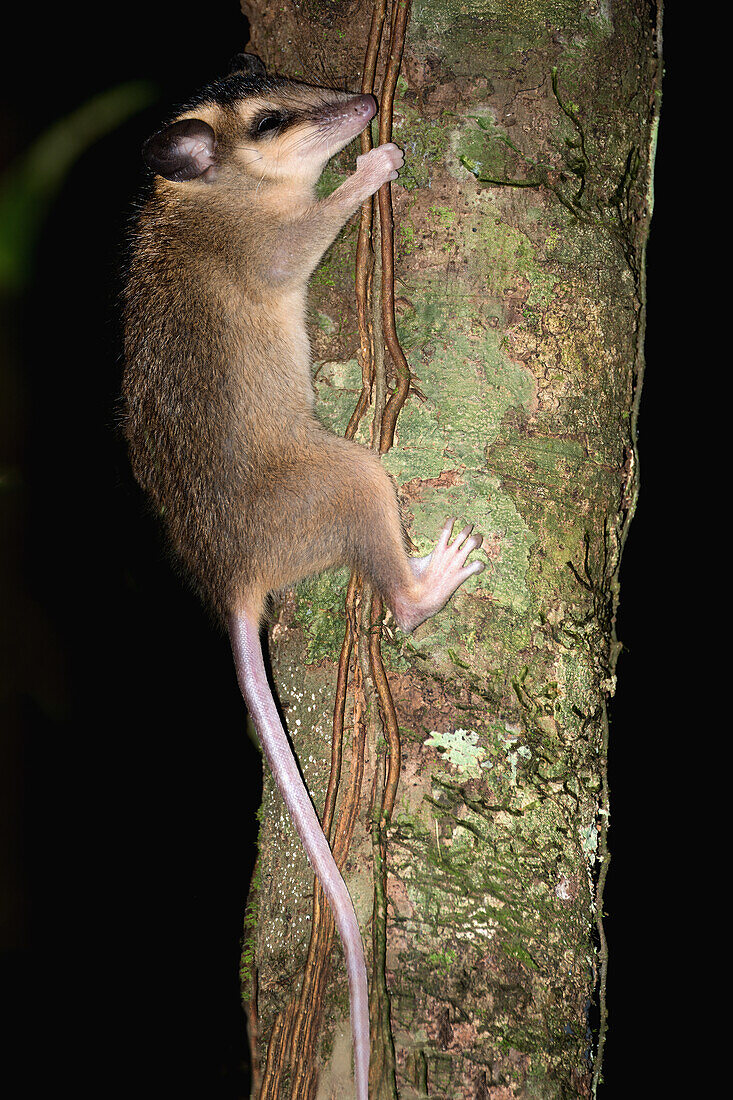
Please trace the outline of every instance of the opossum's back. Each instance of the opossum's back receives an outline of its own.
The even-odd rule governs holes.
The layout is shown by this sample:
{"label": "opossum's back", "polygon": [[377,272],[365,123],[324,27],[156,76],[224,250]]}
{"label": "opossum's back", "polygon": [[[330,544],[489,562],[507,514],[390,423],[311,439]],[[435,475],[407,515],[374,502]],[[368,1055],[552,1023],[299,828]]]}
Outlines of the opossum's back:
{"label": "opossum's back", "polygon": [[206,599],[224,613],[233,578],[246,572],[246,501],[251,492],[247,445],[243,437],[236,378],[227,367],[226,352],[216,334],[216,326],[203,305],[189,311],[150,297],[141,302],[139,293],[133,308],[129,295],[126,313],[123,429],[128,442],[133,472],[163,520],[176,551],[195,578]]}

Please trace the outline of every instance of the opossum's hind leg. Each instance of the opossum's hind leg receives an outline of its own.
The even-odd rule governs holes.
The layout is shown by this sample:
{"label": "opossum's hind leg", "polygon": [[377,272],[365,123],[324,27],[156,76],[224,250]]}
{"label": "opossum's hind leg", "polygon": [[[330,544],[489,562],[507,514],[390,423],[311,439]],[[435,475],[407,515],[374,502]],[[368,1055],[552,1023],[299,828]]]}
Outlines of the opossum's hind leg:
{"label": "opossum's hind leg", "polygon": [[451,543],[454,520],[448,520],[431,555],[417,559],[410,558],[406,552],[395,488],[381,464],[370,452],[355,453],[350,468],[350,497],[353,503],[353,513],[347,527],[347,536],[351,545],[349,557],[355,567],[366,574],[392,609],[401,628],[408,633],[443,607],[460,585],[469,577],[480,573],[485,566],[479,561],[467,562],[469,555],[482,544],[482,537],[472,533],[472,526],[465,527]]}
{"label": "opossum's hind leg", "polygon": [[449,519],[445,524],[434,550],[426,557],[409,559],[414,580],[412,585],[394,593],[392,602],[395,616],[401,628],[409,633],[421,623],[441,609],[465,580],[483,571],[484,563],[478,560],[466,563],[470,553],[482,545],[482,536],[473,533],[472,524],[466,527],[450,542],[455,520]]}

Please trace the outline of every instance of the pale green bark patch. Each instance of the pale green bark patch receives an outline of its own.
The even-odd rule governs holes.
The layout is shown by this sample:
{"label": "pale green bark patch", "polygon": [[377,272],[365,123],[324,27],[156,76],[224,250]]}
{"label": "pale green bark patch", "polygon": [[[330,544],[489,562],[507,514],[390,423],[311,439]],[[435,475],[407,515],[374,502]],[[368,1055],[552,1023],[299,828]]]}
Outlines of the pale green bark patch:
{"label": "pale green bark patch", "polygon": [[486,751],[480,743],[478,735],[474,730],[456,729],[458,730],[445,732],[433,731],[424,743],[426,747],[433,747],[443,754],[452,767],[463,774],[467,778],[479,778],[481,774],[481,768],[486,759]]}

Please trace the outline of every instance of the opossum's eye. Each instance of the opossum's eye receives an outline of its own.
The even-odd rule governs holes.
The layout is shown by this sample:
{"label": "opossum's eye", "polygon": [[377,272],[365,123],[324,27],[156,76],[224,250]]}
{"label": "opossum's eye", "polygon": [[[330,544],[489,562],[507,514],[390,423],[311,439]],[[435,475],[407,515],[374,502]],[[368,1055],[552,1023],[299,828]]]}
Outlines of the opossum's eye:
{"label": "opossum's eye", "polygon": [[271,112],[260,116],[255,120],[253,129],[256,136],[261,136],[279,128],[285,123],[286,119],[285,115],[280,112]]}

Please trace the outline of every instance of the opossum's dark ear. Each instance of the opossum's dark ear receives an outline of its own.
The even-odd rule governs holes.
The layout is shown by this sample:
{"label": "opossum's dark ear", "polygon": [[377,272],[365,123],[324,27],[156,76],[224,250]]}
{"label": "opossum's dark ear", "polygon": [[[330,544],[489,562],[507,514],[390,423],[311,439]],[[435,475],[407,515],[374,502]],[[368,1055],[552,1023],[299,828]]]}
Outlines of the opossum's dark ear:
{"label": "opossum's dark ear", "polygon": [[152,135],[143,145],[143,157],[148,166],[156,173],[171,181],[182,182],[198,178],[214,163],[214,154],[216,143],[214,131],[209,124],[199,119],[184,119],[168,126]]}
{"label": "opossum's dark ear", "polygon": [[239,53],[232,58],[229,68],[229,73],[240,73],[246,77],[263,78],[267,76],[265,65],[258,56],[248,53]]}

